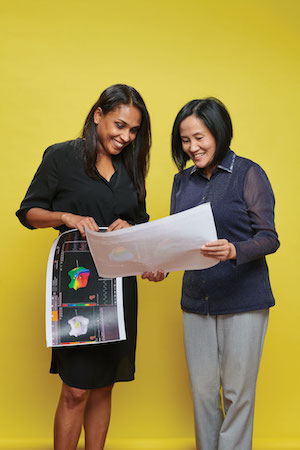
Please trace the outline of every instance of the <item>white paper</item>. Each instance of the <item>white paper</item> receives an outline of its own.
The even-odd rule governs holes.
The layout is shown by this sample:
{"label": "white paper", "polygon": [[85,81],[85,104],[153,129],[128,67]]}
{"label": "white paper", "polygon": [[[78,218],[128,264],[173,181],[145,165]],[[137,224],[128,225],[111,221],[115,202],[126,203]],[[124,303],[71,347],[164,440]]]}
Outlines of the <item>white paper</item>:
{"label": "white paper", "polygon": [[217,259],[202,256],[199,250],[206,242],[217,240],[216,229],[210,203],[206,203],[190,209],[158,220],[111,232],[99,233],[86,229],[86,237],[99,275],[103,277],[115,277],[136,275],[151,271],[163,270],[167,272],[182,270],[206,269],[217,264]]}
{"label": "white paper", "polygon": [[70,230],[60,235],[54,242],[51,248],[48,260],[46,286],[46,339],[47,347],[62,347],[74,345],[100,344],[106,342],[112,342],[126,339],[123,305],[122,288],[122,278],[99,277],[88,247],[87,241],[81,237],[78,230]]}

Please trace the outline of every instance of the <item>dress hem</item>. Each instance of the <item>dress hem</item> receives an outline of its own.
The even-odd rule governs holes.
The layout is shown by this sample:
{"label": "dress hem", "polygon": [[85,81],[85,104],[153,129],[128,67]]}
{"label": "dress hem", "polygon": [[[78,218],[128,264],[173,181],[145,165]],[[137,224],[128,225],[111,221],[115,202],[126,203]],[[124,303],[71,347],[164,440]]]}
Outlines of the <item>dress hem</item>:
{"label": "dress hem", "polygon": [[127,379],[121,379],[123,378],[116,379],[110,382],[106,382],[102,383],[99,385],[91,387],[87,386],[81,387],[83,386],[77,386],[73,383],[69,382],[65,379],[62,376],[59,372],[50,372],[50,374],[58,374],[61,379],[67,386],[72,387],[79,389],[89,390],[94,389],[110,386],[118,382],[126,382],[133,381],[135,378],[135,376],[131,377]]}

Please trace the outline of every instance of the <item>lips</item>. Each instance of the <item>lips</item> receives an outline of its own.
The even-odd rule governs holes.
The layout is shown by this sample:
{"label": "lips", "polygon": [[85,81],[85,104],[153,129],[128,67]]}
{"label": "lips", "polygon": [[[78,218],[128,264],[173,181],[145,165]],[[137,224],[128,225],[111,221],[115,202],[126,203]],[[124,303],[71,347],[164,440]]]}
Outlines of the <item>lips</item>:
{"label": "lips", "polygon": [[112,139],[113,145],[115,149],[120,150],[124,147],[124,144],[121,142],[115,139]]}
{"label": "lips", "polygon": [[193,160],[199,160],[204,156],[206,155],[205,151],[204,153],[196,153],[192,155]]}

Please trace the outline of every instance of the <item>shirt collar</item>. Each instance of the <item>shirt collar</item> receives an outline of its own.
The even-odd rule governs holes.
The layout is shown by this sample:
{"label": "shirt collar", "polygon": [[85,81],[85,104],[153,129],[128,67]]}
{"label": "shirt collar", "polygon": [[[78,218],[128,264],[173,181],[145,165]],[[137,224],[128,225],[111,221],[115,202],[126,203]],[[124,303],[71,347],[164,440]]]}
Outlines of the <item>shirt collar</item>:
{"label": "shirt collar", "polygon": [[[232,173],[233,168],[236,155],[232,150],[228,149],[228,150],[220,164],[216,167],[219,169]],[[191,171],[190,174],[192,174],[196,172],[202,172],[202,170],[197,168],[197,166],[193,166]]]}

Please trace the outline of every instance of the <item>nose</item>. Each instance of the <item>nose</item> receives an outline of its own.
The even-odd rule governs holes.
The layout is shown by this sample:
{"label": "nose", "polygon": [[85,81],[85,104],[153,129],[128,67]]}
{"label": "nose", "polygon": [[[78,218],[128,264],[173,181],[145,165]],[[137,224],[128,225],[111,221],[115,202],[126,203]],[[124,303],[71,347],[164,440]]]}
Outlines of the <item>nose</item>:
{"label": "nose", "polygon": [[124,143],[126,143],[130,142],[131,138],[130,135],[130,131],[129,129],[127,130],[123,130],[121,135],[121,139],[122,139]]}
{"label": "nose", "polygon": [[199,150],[199,144],[196,140],[192,140],[190,144],[190,151],[193,152],[197,152],[195,151]]}

